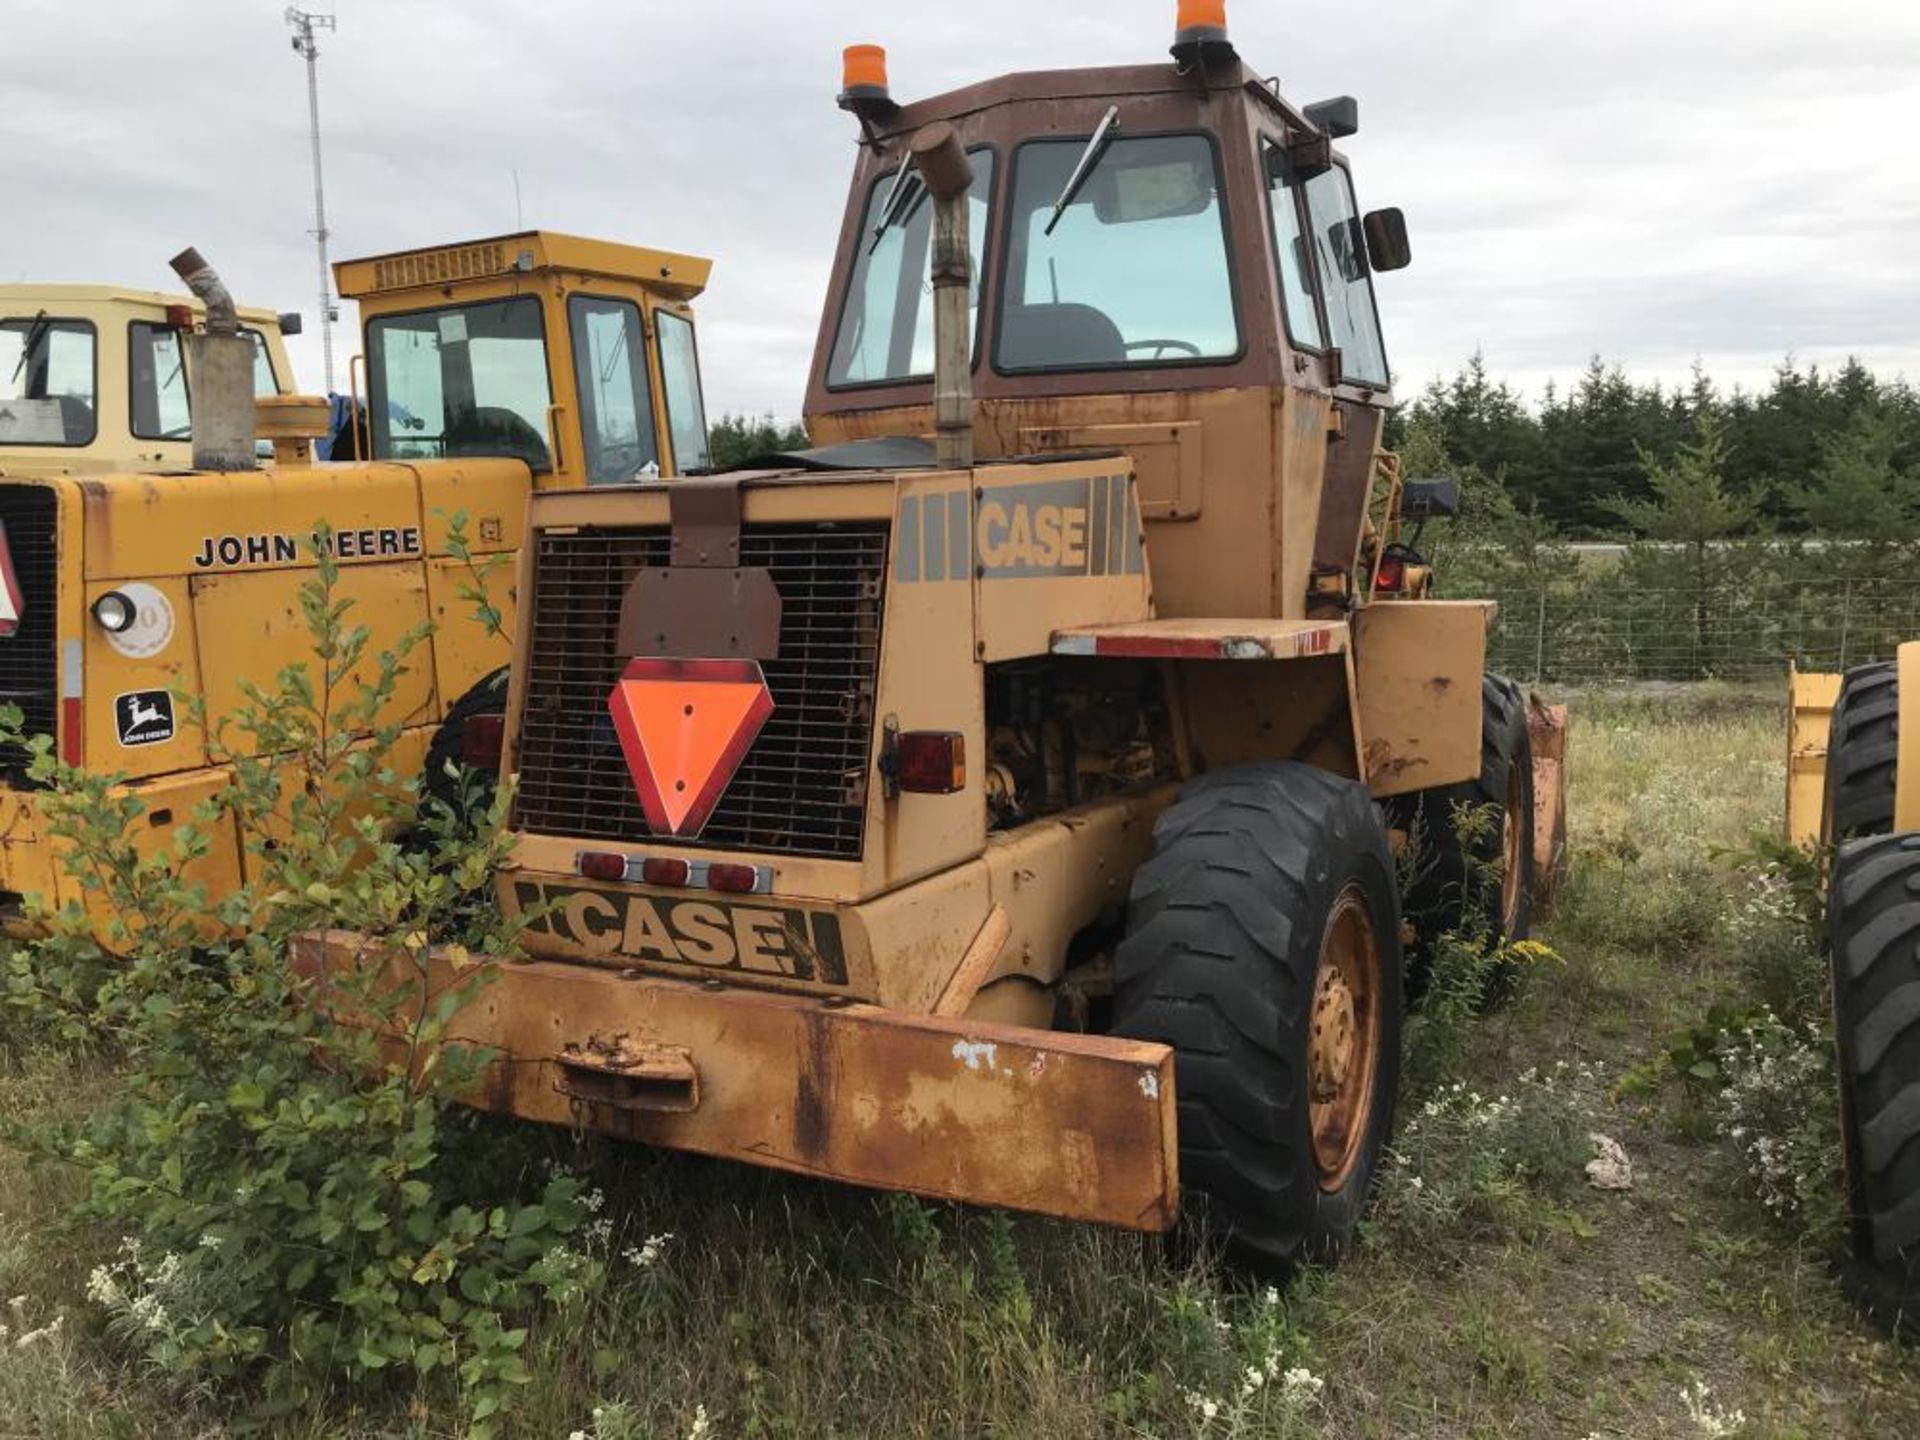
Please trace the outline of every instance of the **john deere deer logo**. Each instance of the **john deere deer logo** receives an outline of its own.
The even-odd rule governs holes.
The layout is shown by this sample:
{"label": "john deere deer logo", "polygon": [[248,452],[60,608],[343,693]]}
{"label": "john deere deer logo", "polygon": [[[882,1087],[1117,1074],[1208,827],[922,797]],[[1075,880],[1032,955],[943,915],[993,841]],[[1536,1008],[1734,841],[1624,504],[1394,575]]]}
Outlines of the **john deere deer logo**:
{"label": "john deere deer logo", "polygon": [[161,743],[173,738],[175,731],[172,694],[165,690],[146,690],[124,693],[116,697],[115,710],[117,739],[122,746],[135,747]]}

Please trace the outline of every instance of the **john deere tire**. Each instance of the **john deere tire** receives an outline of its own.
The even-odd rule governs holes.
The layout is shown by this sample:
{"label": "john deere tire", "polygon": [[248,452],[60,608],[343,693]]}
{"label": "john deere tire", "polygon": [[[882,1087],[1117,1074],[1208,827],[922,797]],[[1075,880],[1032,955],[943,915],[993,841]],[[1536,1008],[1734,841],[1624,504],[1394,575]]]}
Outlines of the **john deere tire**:
{"label": "john deere tire", "polygon": [[1842,1281],[1869,1317],[1888,1331],[1920,1335],[1920,832],[1844,841],[1836,855],[1829,893],[1832,981],[1850,1217],[1849,1254],[1841,1268]]}
{"label": "john deere tire", "polygon": [[504,714],[506,706],[509,670],[503,667],[480,680],[449,708],[430,743],[421,784],[423,799],[435,801],[463,819],[476,819],[490,809],[498,784],[498,771],[472,765],[465,758],[466,728],[475,717]]}
{"label": "john deere tire", "polygon": [[1846,672],[1831,718],[1826,785],[1827,811],[1823,821],[1823,837],[1831,843],[1888,833],[1892,830],[1898,736],[1896,667],[1892,661],[1856,667]]}
{"label": "john deere tire", "polygon": [[[1400,804],[1398,815],[1420,846],[1406,904],[1416,937],[1416,954],[1409,974],[1412,993],[1424,993],[1431,976],[1431,948],[1439,936],[1449,931],[1478,931],[1490,945],[1526,939],[1531,931],[1534,897],[1533,770],[1524,692],[1516,682],[1490,674],[1483,676],[1481,772],[1475,779],[1416,793]],[[1462,822],[1469,813],[1481,817],[1463,828]]]}
{"label": "john deere tire", "polygon": [[1402,1014],[1398,900],[1386,832],[1365,786],[1300,763],[1265,763],[1226,769],[1191,782],[1155,825],[1152,854],[1131,883],[1127,934],[1116,954],[1115,1031],[1174,1048],[1181,1177],[1191,1220],[1223,1245],[1230,1259],[1263,1274],[1285,1276],[1297,1263],[1334,1260],[1349,1247],[1389,1132],[1398,1078]]}

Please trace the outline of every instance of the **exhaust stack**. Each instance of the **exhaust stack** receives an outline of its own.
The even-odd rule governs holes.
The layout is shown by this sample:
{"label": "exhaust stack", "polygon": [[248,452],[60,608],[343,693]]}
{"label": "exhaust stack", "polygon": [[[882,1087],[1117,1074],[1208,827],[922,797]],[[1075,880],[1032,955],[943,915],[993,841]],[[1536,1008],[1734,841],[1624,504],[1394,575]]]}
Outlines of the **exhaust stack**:
{"label": "exhaust stack", "polygon": [[931,259],[935,353],[934,396],[937,462],[943,468],[970,468],[973,463],[973,430],[969,320],[971,276],[968,193],[974,176],[971,165],[950,124],[935,121],[917,132],[910,143],[911,155],[935,203]]}
{"label": "exhaust stack", "polygon": [[240,333],[235,303],[224,283],[193,247],[172,258],[170,265],[206,308],[206,332],[184,336],[192,393],[192,466],[197,470],[222,472],[255,469],[254,341]]}

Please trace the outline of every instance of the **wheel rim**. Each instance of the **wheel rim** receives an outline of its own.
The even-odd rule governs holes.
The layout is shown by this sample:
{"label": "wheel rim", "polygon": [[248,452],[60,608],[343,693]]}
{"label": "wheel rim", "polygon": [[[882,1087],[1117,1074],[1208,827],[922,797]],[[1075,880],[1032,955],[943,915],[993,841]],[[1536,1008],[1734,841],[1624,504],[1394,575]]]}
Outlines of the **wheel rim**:
{"label": "wheel rim", "polygon": [[1320,1189],[1334,1192],[1346,1185],[1362,1153],[1373,1106],[1379,1059],[1381,968],[1380,950],[1367,900],[1359,885],[1349,885],[1338,897],[1324,931],[1316,973],[1308,1052],[1312,1148]]}
{"label": "wheel rim", "polygon": [[1523,826],[1532,823],[1527,808],[1524,781],[1519,764],[1509,766],[1503,821],[1501,889],[1500,898],[1501,939],[1511,938],[1516,930],[1524,888]]}

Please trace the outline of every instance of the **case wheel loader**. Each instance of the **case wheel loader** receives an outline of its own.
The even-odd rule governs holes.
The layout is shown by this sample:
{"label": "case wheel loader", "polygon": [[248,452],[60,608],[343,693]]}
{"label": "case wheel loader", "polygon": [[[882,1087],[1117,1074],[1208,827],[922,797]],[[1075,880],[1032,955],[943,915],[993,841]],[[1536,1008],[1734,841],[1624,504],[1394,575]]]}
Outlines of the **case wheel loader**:
{"label": "case wheel loader", "polygon": [[1792,674],[1787,818],[1789,837],[1830,855],[1827,905],[1833,1012],[1849,1215],[1848,1250],[1840,1271],[1844,1286],[1872,1320],[1897,1334],[1920,1335],[1920,640],[1901,645],[1894,660],[1856,667],[1843,675]]}
{"label": "case wheel loader", "polygon": [[[1405,485],[1380,436],[1391,397],[1372,284],[1409,257],[1398,211],[1359,212],[1338,141],[1358,124],[1350,99],[1297,108],[1235,54],[1218,4],[1184,5],[1171,63],[1010,75],[904,106],[890,98],[882,51],[854,47],[840,101],[859,125],[856,160],[806,398],[812,447],[724,475],[535,496],[529,508],[503,767],[518,778],[500,903],[530,920],[526,960],[503,958],[455,1028],[500,1056],[473,1103],[530,1119],[861,1184],[1160,1232],[1189,1206],[1233,1254],[1266,1271],[1339,1254],[1352,1238],[1392,1122],[1407,977],[1393,835],[1411,811],[1456,852],[1453,798],[1490,799],[1499,927],[1517,939],[1559,852],[1561,718],[1483,675],[1490,602],[1437,600],[1399,529]],[[300,946],[308,970],[382,963],[367,937],[311,935]],[[1436,884],[1412,914],[1429,928],[1460,920],[1460,888]]]}

